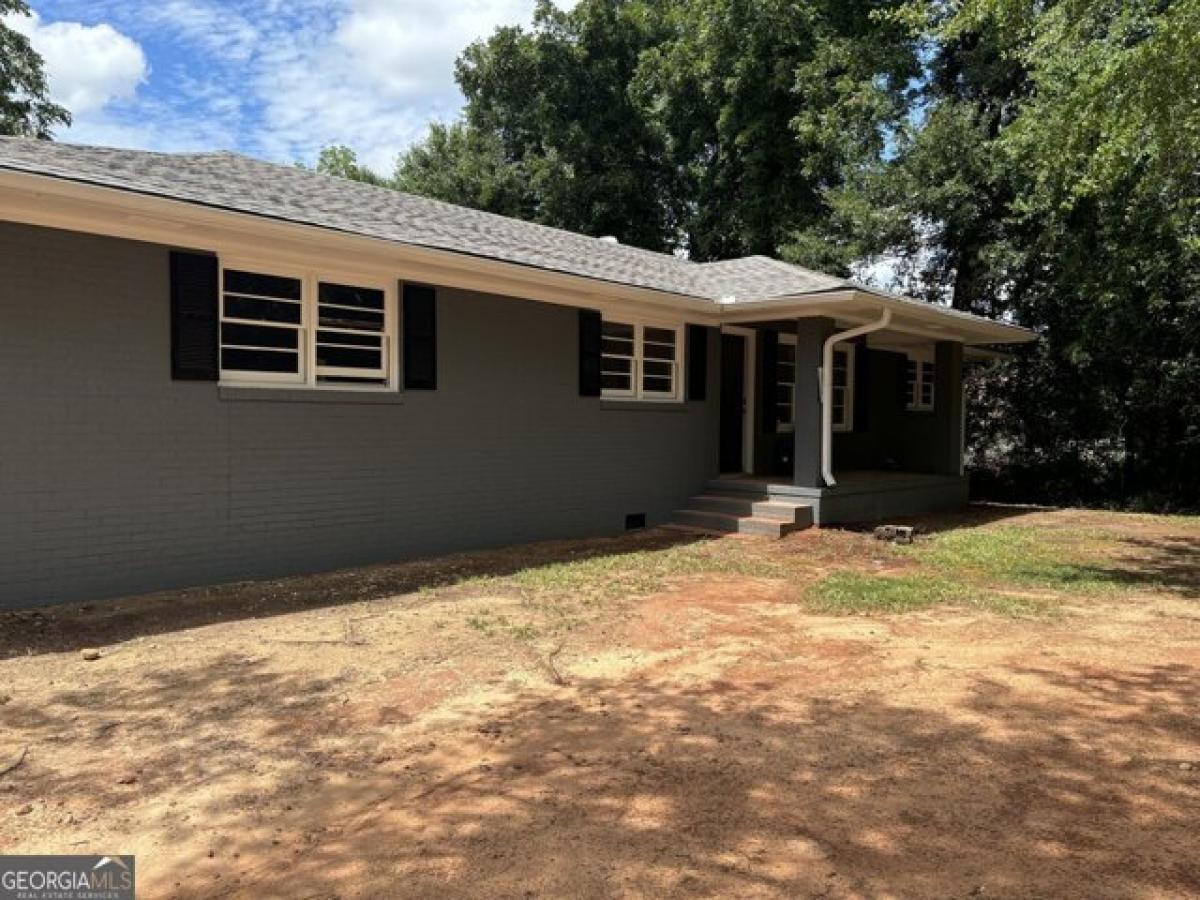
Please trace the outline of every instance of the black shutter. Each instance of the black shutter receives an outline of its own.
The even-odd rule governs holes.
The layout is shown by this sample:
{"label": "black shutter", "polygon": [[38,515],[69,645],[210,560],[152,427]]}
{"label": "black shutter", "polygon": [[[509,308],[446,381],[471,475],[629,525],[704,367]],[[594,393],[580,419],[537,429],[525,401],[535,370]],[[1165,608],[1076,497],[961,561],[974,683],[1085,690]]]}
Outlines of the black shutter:
{"label": "black shutter", "polygon": [[855,345],[854,400],[854,407],[852,429],[854,433],[864,433],[868,430],[872,394],[871,373],[871,353],[864,338]]}
{"label": "black shutter", "polygon": [[579,396],[601,396],[602,317],[598,311],[583,309],[579,309]]}
{"label": "black shutter", "polygon": [[700,325],[687,325],[687,399],[697,401],[704,401],[706,397],[708,350],[708,328]]}
{"label": "black shutter", "polygon": [[171,318],[171,370],[173,380],[217,381],[219,377],[219,356],[218,261],[215,255],[172,251],[169,258]]}
{"label": "black shutter", "polygon": [[759,408],[760,432],[773,435],[777,430],[778,358],[779,336],[778,331],[767,329],[759,332],[760,370]]}
{"label": "black shutter", "polygon": [[436,390],[437,383],[436,290],[432,287],[405,283],[402,287],[403,305],[403,321],[402,325],[403,347],[404,388],[411,390]]}

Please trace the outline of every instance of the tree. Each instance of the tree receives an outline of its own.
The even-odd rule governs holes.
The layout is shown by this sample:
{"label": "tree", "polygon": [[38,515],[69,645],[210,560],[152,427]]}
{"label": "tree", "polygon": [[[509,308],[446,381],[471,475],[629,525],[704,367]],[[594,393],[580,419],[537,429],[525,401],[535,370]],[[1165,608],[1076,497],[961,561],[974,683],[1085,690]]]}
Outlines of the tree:
{"label": "tree", "polygon": [[637,89],[644,108],[666,136],[670,162],[679,175],[685,244],[691,258],[704,260],[756,254],[779,255],[840,270],[850,261],[815,247],[804,235],[828,217],[827,191],[839,185],[848,170],[881,157],[890,131],[905,113],[908,84],[918,72],[914,41],[906,30],[878,13],[899,4],[858,0],[690,0],[669,5],[670,39],[647,51],[638,74]]}
{"label": "tree", "polygon": [[347,145],[333,145],[322,148],[315,169],[323,174],[350,179],[380,186],[392,186],[387,178],[379,175],[359,163],[356,152]]}
{"label": "tree", "polygon": [[25,0],[0,0],[0,134],[6,135],[50,139],[55,125],[70,125],[70,114],[66,109],[50,101],[48,95],[49,91],[42,58],[32,47],[28,38],[2,23],[5,16],[29,16],[29,8]]}
{"label": "tree", "polygon": [[584,0],[567,13],[541,0],[531,28],[507,27],[468,48],[458,62],[457,77],[467,101],[462,123],[438,129],[400,160],[398,182],[449,200],[592,234],[609,234],[649,250],[684,251],[697,260],[782,251],[811,263],[816,257],[844,269],[846,258],[828,259],[800,235],[828,214],[824,194],[851,164],[882,154],[888,130],[903,113],[908,82],[917,70],[914,46],[905,28],[872,13],[898,3],[770,0]]}
{"label": "tree", "polygon": [[[1194,506],[1200,503],[1200,246],[1200,141],[1197,1],[1131,4],[1113,0],[1072,0],[1046,5],[1007,0],[971,0],[961,6],[922,5],[933,53],[921,120],[887,170],[889,188],[907,226],[880,243],[907,263],[911,284],[966,309],[1012,316],[1039,331],[1040,341],[976,386],[974,440],[978,462],[1007,494],[1028,499]],[[851,195],[834,204],[853,212],[880,208]],[[869,215],[860,217],[859,237],[883,232]]]}
{"label": "tree", "polygon": [[394,183],[400,190],[517,218],[536,220],[537,202],[527,174],[520,163],[512,161],[505,154],[496,134],[473,129],[460,122],[449,125],[432,123],[428,136],[403,154],[398,161]]}
{"label": "tree", "polygon": [[[480,182],[461,182],[458,188],[476,194],[476,205],[501,211],[519,193],[519,204],[534,221],[596,235],[614,235],[624,242],[656,250],[671,250],[678,241],[677,203],[672,184],[674,174],[665,155],[664,135],[640,111],[629,91],[644,52],[665,38],[660,2],[583,0],[571,11],[562,11],[546,0],[539,0],[531,28],[499,28],[490,38],[468,46],[457,63],[457,80],[467,100],[460,137],[475,162],[457,169],[467,175],[469,168],[486,177]],[[501,160],[509,170],[497,180]],[[507,185],[499,194],[494,189],[498,182]]]}

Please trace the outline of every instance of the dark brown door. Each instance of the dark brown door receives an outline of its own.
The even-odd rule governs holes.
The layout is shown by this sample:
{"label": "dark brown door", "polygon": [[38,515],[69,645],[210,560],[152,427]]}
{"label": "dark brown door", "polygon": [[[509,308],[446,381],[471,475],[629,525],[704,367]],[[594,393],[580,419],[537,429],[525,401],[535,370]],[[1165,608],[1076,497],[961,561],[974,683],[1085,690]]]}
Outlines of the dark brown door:
{"label": "dark brown door", "polygon": [[720,471],[724,473],[743,472],[744,431],[743,426],[746,407],[745,360],[746,349],[744,336],[723,333],[721,340],[720,450]]}

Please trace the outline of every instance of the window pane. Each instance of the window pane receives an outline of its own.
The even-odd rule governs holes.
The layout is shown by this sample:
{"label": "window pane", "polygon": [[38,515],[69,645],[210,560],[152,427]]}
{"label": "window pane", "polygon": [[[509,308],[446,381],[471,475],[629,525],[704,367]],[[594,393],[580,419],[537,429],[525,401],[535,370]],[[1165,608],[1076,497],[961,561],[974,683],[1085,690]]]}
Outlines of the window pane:
{"label": "window pane", "polygon": [[630,374],[622,374],[604,373],[602,376],[602,390],[609,390],[628,391],[631,389],[632,379]]}
{"label": "window pane", "polygon": [[380,332],[384,330],[384,313],[378,311],[346,308],[321,305],[319,309],[319,324],[323,327],[328,327]]}
{"label": "window pane", "polygon": [[224,270],[224,290],[227,292],[301,301],[301,283],[299,279],[252,273],[233,270]]}
{"label": "window pane", "polygon": [[634,329],[632,325],[614,322],[604,321],[602,324],[602,337],[612,337],[632,341],[634,336]]}
{"label": "window pane", "polygon": [[676,332],[672,330],[649,327],[643,329],[643,338],[645,342],[650,342],[669,345],[673,347],[675,343]]}
{"label": "window pane", "polygon": [[673,372],[673,364],[668,362],[664,362],[648,360],[643,363],[643,373],[650,376],[670,378]]}
{"label": "window pane", "polygon": [[781,365],[794,366],[795,361],[796,349],[795,344],[787,344],[781,343],[779,346],[779,354],[778,358]]}
{"label": "window pane", "polygon": [[652,393],[673,394],[672,379],[668,378],[664,378],[645,376],[643,379],[643,390],[648,393]]}
{"label": "window pane", "polygon": [[382,351],[376,350],[322,346],[317,346],[317,365],[335,368],[350,368],[370,370],[379,370],[382,366]]}
{"label": "window pane", "polygon": [[221,325],[222,344],[227,346],[234,345],[253,348],[273,348],[298,349],[299,332],[295,329],[241,324],[225,322]]}
{"label": "window pane", "polygon": [[298,324],[302,322],[302,306],[298,303],[235,296],[227,294],[224,299],[224,318],[243,319],[247,320]]}
{"label": "window pane", "polygon": [[610,357],[602,357],[602,372],[607,373],[632,373],[632,360],[626,358]]}
{"label": "window pane", "polygon": [[317,334],[317,342],[324,344],[336,344],[378,348],[382,346],[383,337],[381,335],[365,333],[358,333],[346,331],[339,331],[319,330]]}
{"label": "window pane", "polygon": [[644,358],[651,359],[666,360],[673,361],[675,357],[675,350],[673,346],[668,346],[659,344],[647,343],[644,346]]}
{"label": "window pane", "polygon": [[791,405],[793,389],[790,384],[778,384],[776,387],[776,399],[778,403]]}
{"label": "window pane", "polygon": [[933,403],[934,387],[932,382],[926,381],[921,384],[921,401],[922,405],[931,407]]}
{"label": "window pane", "polygon": [[608,355],[614,355],[632,357],[634,346],[632,340],[624,340],[609,338],[602,339],[602,353]]}
{"label": "window pane", "polygon": [[321,282],[319,286],[319,302],[323,304],[334,304],[344,306],[350,306],[381,311],[384,310],[384,291],[373,288],[366,288]]}
{"label": "window pane", "polygon": [[221,366],[223,370],[229,370],[274,373],[299,373],[299,354],[295,352],[223,348],[221,354]]}

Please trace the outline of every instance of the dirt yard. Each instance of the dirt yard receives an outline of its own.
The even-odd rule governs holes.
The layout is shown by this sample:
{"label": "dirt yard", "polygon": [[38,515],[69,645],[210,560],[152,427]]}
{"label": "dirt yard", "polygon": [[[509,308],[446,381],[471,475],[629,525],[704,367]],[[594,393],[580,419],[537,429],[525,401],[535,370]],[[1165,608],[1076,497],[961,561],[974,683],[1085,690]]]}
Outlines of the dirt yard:
{"label": "dirt yard", "polygon": [[1159,898],[1200,896],[1200,520],[980,507],[963,516],[925,521],[931,534],[904,548],[849,531],[808,531],[777,542],[656,530],[616,540],[549,544],[421,562],[0,616],[0,772],[0,852],[136,853],[140,897],[415,897],[562,898],[637,897]]}

